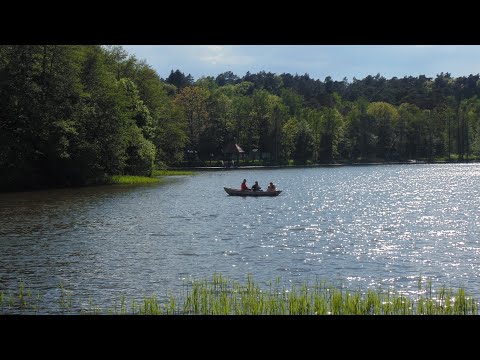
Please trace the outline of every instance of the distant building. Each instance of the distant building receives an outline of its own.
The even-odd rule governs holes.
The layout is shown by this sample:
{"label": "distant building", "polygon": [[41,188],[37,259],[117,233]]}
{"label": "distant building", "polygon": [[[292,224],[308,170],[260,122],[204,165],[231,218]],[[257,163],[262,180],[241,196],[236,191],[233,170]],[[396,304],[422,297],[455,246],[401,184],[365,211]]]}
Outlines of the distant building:
{"label": "distant building", "polygon": [[231,162],[232,160],[236,160],[237,164],[239,163],[240,159],[240,158],[244,158],[245,154],[245,151],[237,144],[233,142],[229,142],[225,147],[223,151],[224,152],[224,156],[226,161]]}

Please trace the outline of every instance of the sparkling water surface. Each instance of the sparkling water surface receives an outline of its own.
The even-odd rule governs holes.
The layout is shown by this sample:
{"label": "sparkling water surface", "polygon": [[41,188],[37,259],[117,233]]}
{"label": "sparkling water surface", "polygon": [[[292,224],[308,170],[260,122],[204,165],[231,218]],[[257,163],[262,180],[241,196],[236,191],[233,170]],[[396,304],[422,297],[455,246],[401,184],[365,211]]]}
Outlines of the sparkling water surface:
{"label": "sparkling water surface", "polygon": [[[155,294],[162,302],[167,290],[179,293],[188,280],[210,277],[216,272],[244,282],[248,273],[262,285],[279,278],[284,284],[310,282],[320,278],[347,288],[389,287],[413,295],[418,291],[418,276],[432,281],[433,286],[465,287],[467,293],[480,300],[480,164],[418,165],[358,166],[264,170],[233,170],[200,172],[194,176],[168,177],[160,184],[141,186],[106,186],[0,194],[0,291],[17,291],[21,280],[27,288],[46,296],[40,313],[51,313],[58,309],[60,285],[72,291],[75,298],[94,299],[96,305],[106,308],[124,295],[128,299],[140,299]],[[283,193],[277,197],[234,197],[226,195],[222,186],[239,187],[244,177],[250,186],[256,179],[264,189],[272,180]]]}

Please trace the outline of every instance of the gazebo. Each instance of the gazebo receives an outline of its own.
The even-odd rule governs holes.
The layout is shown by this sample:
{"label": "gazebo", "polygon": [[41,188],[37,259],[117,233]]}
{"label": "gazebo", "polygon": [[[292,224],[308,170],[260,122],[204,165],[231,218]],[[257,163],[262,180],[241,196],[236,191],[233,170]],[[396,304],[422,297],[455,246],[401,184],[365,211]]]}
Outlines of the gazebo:
{"label": "gazebo", "polygon": [[227,160],[229,164],[233,159],[235,157],[237,161],[237,165],[239,163],[240,157],[244,158],[245,152],[237,143],[231,142],[225,146],[224,150],[225,160]]}

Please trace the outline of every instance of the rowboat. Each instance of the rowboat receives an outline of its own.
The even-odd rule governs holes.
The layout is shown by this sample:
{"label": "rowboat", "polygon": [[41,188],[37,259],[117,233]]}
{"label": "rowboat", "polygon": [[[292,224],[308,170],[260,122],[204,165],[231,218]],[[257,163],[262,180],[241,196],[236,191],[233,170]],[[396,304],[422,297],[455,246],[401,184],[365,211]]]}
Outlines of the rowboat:
{"label": "rowboat", "polygon": [[261,190],[257,191],[247,190],[243,191],[239,189],[224,187],[224,189],[227,193],[228,195],[237,196],[277,196],[282,192],[281,190],[271,191],[263,191]]}

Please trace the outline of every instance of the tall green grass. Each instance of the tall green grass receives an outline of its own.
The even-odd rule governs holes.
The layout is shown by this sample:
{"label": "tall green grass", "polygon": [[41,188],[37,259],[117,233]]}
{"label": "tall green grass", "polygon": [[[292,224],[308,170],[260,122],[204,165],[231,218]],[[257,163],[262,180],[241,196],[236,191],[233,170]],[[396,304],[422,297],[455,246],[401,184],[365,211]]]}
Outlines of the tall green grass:
{"label": "tall green grass", "polygon": [[111,176],[111,183],[114,184],[145,184],[156,183],[161,182],[159,178],[152,177],[132,176],[121,175]]}
{"label": "tall green grass", "polygon": [[216,274],[210,282],[206,280],[192,283],[184,296],[182,314],[236,314],[255,315],[259,314],[298,315],[329,315],[412,315],[435,314],[442,315],[453,314],[457,315],[478,314],[478,304],[474,299],[466,295],[463,287],[456,291],[442,287],[437,291],[433,290],[430,282],[424,296],[420,288],[416,299],[409,298],[391,289],[385,291],[369,289],[364,293],[360,290],[351,291],[336,287],[324,281],[317,281],[311,285],[305,283],[299,287],[293,286],[289,289],[279,286],[279,280],[274,286],[270,283],[269,289],[263,289],[248,275],[246,284],[241,284]]}
{"label": "tall green grass", "polygon": [[124,184],[122,185],[129,184],[127,185],[134,184],[146,184],[157,183],[161,181],[160,176],[188,175],[195,174],[190,171],[184,171],[162,170],[153,170],[152,177],[135,176],[123,175],[118,175],[112,176],[108,179],[107,183],[112,184]]}
{"label": "tall green grass", "polygon": [[168,176],[187,175],[192,175],[195,173],[191,171],[186,171],[168,170],[153,170],[152,175],[153,176]]}
{"label": "tall green grass", "polygon": [[[169,293],[161,303],[154,294],[137,303],[134,299],[129,303],[124,295],[118,303],[115,299],[113,306],[102,310],[91,297],[86,301],[74,299],[73,293],[60,284],[60,296],[58,300],[58,310],[54,313],[111,314],[167,315],[172,314],[211,315],[467,315],[478,314],[478,303],[471,297],[466,294],[463,287],[456,290],[442,286],[437,290],[433,290],[431,281],[426,282],[419,278],[419,288],[416,296],[410,297],[389,288],[385,292],[382,288],[352,291],[327,283],[325,279],[311,284],[305,283],[289,287],[281,286],[279,277],[274,283],[270,281],[266,287],[261,287],[249,274],[244,284],[215,273],[212,278],[185,283],[181,294],[177,297]],[[0,313],[37,313],[42,305],[40,294],[34,297],[30,291],[26,291],[23,282],[19,282],[19,291],[8,294],[0,290]]]}

